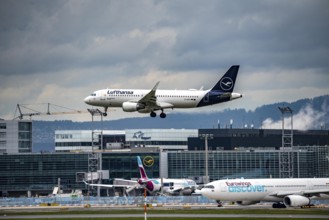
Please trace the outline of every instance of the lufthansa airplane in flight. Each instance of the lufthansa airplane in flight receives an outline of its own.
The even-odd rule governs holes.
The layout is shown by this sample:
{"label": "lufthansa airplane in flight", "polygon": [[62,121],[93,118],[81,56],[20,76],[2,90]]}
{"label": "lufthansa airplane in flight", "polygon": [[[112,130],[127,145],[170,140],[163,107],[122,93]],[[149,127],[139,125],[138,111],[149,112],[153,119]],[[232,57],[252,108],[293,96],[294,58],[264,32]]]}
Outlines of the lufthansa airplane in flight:
{"label": "lufthansa airplane in flight", "polygon": [[274,208],[280,208],[304,206],[311,205],[311,200],[329,200],[329,178],[283,178],[281,179],[245,179],[223,180],[219,180],[208,183],[201,190],[201,194],[207,198],[216,200],[221,207],[221,201],[228,201],[235,202],[240,205],[250,205],[258,203],[262,201],[267,202],[274,202],[272,206]]}
{"label": "lufthansa airplane in flight", "polygon": [[121,107],[126,112],[150,113],[150,117],[156,117],[155,111],[161,110],[160,117],[165,119],[166,115],[163,109],[186,108],[194,108],[217,104],[242,97],[242,94],[238,93],[233,93],[235,82],[239,69],[239,65],[235,65],[230,67],[230,68],[224,75],[215,85],[212,89],[206,90],[159,90],[157,89],[159,82],[156,83],[152,90],[117,89],[105,89],[96,91],[84,99],[84,102],[90,105],[104,107],[105,111],[102,115],[107,116],[107,109],[113,107]]}

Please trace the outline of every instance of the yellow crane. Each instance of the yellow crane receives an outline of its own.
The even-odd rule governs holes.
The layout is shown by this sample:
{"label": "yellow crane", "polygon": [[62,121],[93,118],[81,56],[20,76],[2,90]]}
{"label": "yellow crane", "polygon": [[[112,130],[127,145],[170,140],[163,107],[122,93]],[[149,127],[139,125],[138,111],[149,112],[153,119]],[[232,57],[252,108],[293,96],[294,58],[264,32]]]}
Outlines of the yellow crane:
{"label": "yellow crane", "polygon": [[[17,104],[16,110],[15,113],[15,118],[13,119],[23,119],[25,116],[29,116],[31,120],[32,116],[49,115],[71,114],[78,114],[87,113],[90,111],[84,110],[77,110],[70,108],[64,107],[59,105],[48,103],[42,103],[38,104]],[[35,107],[33,109],[33,106],[40,106],[46,106],[46,111],[44,111],[36,110]],[[58,109],[65,109],[65,111],[56,111]],[[51,111],[53,110],[51,109],[55,109],[55,111]],[[25,112],[25,111],[29,111],[30,112]],[[16,116],[17,114],[18,112],[18,116]]]}

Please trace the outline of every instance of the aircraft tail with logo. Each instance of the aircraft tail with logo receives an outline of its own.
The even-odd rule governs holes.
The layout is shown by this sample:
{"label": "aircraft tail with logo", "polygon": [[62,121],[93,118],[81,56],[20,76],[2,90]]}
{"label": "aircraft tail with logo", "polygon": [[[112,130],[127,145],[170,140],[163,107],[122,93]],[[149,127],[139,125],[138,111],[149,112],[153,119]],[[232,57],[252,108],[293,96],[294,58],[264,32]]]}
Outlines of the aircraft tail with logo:
{"label": "aircraft tail with logo", "polygon": [[161,182],[156,179],[149,179],[144,168],[142,161],[138,155],[137,158],[139,170],[141,177],[137,182],[142,186],[147,189],[150,193],[154,193],[159,191],[161,188]]}
{"label": "aircraft tail with logo", "polygon": [[207,90],[207,92],[200,101],[196,107],[200,107],[212,105],[237,99],[242,97],[242,94],[233,92],[235,84],[239,69],[239,65],[234,65],[229,68],[229,69],[220,79],[211,90]]}
{"label": "aircraft tail with logo", "polygon": [[145,170],[141,160],[140,157],[141,156],[137,156],[138,165],[141,178],[141,179],[146,180],[148,180],[148,178]]}
{"label": "aircraft tail with logo", "polygon": [[219,91],[225,93],[232,93],[233,91],[236,79],[239,69],[239,65],[234,65],[230,67],[230,68],[217,83],[211,90],[212,91]]}

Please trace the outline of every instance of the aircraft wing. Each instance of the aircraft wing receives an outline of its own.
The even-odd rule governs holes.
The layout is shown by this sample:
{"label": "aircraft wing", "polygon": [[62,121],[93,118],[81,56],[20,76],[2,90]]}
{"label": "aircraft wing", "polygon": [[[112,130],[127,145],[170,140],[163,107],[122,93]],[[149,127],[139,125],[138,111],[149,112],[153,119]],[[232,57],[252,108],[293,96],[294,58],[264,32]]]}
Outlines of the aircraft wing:
{"label": "aircraft wing", "polygon": [[156,110],[168,108],[172,108],[173,106],[172,104],[164,102],[157,102],[157,99],[155,95],[157,88],[160,82],[157,82],[151,91],[144,96],[144,97],[137,101],[137,102],[142,104],[148,108],[154,110]]}
{"label": "aircraft wing", "polygon": [[272,196],[283,197],[290,195],[300,195],[308,197],[315,196],[319,196],[319,194],[328,194],[329,196],[329,189],[315,189],[313,190],[296,191],[289,191],[277,192],[273,194],[271,194]]}
{"label": "aircraft wing", "polygon": [[157,88],[160,82],[157,82],[156,84],[150,92],[148,93],[142,98],[137,102],[140,103],[141,103],[145,105],[145,106],[154,107],[158,107],[156,101],[157,99],[155,95],[156,91]]}
{"label": "aircraft wing", "polygon": [[122,184],[91,184],[84,181],[85,184],[91,186],[96,186],[108,188],[118,187],[127,188],[135,188],[139,186],[139,184],[135,181],[134,180],[135,185],[130,185],[126,184],[128,185]]}
{"label": "aircraft wing", "polygon": [[171,189],[166,190],[167,193],[177,193],[181,191],[182,190],[184,189],[181,187],[177,188]]}

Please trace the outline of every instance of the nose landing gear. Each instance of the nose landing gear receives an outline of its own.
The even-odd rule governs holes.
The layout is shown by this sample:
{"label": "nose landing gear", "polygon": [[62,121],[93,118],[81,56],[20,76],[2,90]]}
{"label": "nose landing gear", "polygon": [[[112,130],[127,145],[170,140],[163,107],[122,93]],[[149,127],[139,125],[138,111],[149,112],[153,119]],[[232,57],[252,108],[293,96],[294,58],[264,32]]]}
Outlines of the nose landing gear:
{"label": "nose landing gear", "polygon": [[106,117],[107,115],[107,113],[108,107],[105,107],[104,109],[103,116]]}

